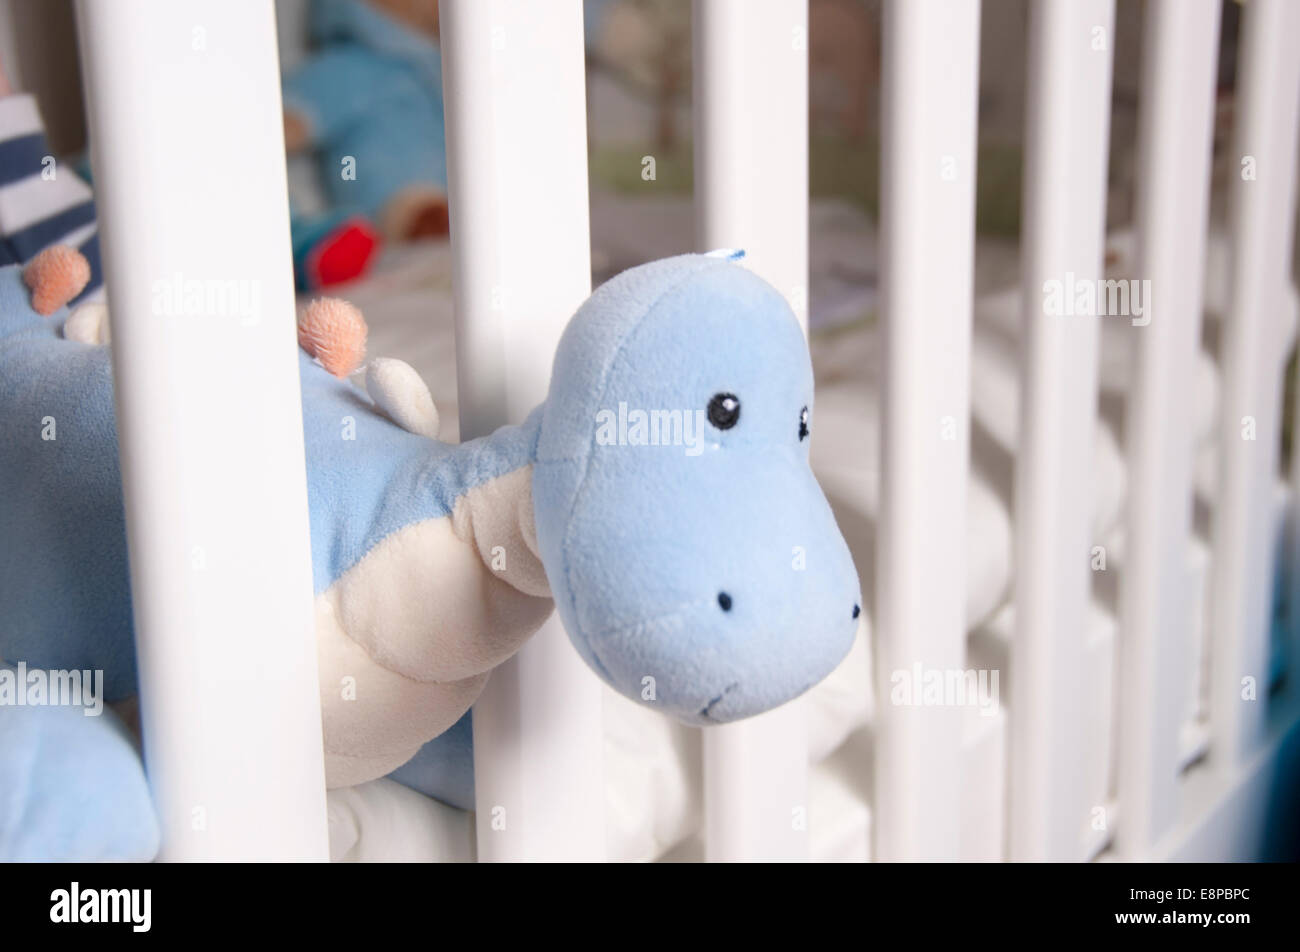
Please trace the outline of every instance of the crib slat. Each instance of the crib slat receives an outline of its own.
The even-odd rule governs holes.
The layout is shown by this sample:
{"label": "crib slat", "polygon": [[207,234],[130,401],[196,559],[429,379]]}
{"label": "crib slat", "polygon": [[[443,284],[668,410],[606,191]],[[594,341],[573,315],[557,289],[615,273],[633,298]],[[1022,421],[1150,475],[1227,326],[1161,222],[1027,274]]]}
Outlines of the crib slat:
{"label": "crib slat", "polygon": [[806,330],[808,265],[808,117],[807,0],[696,0],[693,7],[694,113],[696,244],[702,251],[731,246],[745,249],[744,263],[785,294]]}
{"label": "crib slat", "polygon": [[[807,315],[808,199],[807,132],[808,84],[807,0],[695,0],[693,11],[695,196],[697,249],[744,248],[746,264],[784,293],[806,328]],[[791,861],[807,859],[807,729],[803,704],[797,700],[756,718],[703,730],[706,857],[711,861]]]}
{"label": "crib slat", "polygon": [[[1210,652],[1211,760],[1231,767],[1256,749],[1263,732],[1268,680],[1272,586],[1274,575],[1274,487],[1281,427],[1283,323],[1289,319],[1297,144],[1300,127],[1300,60],[1294,52],[1300,39],[1300,5],[1282,0],[1254,0],[1243,8],[1231,177],[1231,259],[1229,311],[1223,315],[1219,490],[1214,512],[1213,611]],[[1243,699],[1245,677],[1255,680],[1254,698]]]}
{"label": "crib slat", "polygon": [[[538,4],[522,0],[441,0],[442,34],[461,434],[465,440],[522,418],[546,397],[553,352],[566,322],[591,291],[582,7],[578,0]],[[579,659],[554,615],[515,657],[495,670],[473,711],[478,856],[481,861],[600,860],[605,856],[600,683]]]}
{"label": "crib slat", "polygon": [[1092,543],[1092,451],[1096,424],[1099,327],[1096,315],[1064,315],[1049,306],[1048,281],[1063,287],[1069,273],[1084,281],[1102,277],[1114,0],[1039,0],[1030,7],[1028,96],[1022,249],[1024,328],[1020,441],[1015,477],[1015,628],[1011,659],[1011,734],[1008,814],[1011,858],[1022,861],[1079,860],[1088,808],[1083,768],[1086,704],[1078,674],[1084,665],[1090,597],[1088,554]]}
{"label": "crib slat", "polygon": [[877,672],[879,705],[875,770],[875,856],[882,860],[957,859],[959,845],[961,712],[955,705],[892,704],[894,672],[909,676],[917,664],[925,675],[962,670],[965,653],[965,534],[969,444],[969,388],[972,299],[979,4],[966,0],[892,0],[884,5],[882,177],[881,181],[882,311],[885,335],[882,414],[882,496],[877,552]]}
{"label": "crib slat", "polygon": [[1177,762],[1183,691],[1190,678],[1186,668],[1190,615],[1185,593],[1191,522],[1192,433],[1190,415],[1192,370],[1200,339],[1203,269],[1219,14],[1218,0],[1154,0],[1146,6],[1138,138],[1136,277],[1150,281],[1151,297],[1136,339],[1136,373],[1125,413],[1129,476],[1126,550],[1120,579],[1119,720],[1117,780],[1119,807],[1116,847],[1122,856],[1139,858],[1171,824],[1177,809]]}
{"label": "crib slat", "polygon": [[[328,855],[307,501],[278,65],[272,5],[201,0],[181,5],[124,0],[116,3],[79,2],[77,7],[109,305],[146,758],[163,832],[162,858],[173,860],[324,860]],[[186,289],[168,303],[166,290]]]}

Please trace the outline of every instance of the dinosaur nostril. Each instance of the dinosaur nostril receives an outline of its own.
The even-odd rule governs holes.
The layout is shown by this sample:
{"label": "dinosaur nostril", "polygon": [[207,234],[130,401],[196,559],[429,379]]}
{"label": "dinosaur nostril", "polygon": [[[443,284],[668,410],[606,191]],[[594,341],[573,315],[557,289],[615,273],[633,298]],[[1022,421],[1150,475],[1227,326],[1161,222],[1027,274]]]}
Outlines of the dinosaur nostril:
{"label": "dinosaur nostril", "polygon": [[732,598],[725,592],[719,592],[717,599],[719,605],[723,611],[730,611],[732,606]]}
{"label": "dinosaur nostril", "polygon": [[855,603],[853,607],[852,614],[852,619],[857,619],[860,614],[860,606]]}

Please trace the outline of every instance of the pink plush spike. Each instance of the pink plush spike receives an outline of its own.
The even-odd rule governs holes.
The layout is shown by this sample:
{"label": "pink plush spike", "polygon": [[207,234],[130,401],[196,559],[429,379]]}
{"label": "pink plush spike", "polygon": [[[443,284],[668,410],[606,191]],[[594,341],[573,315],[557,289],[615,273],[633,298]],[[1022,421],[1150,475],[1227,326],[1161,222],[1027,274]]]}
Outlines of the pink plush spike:
{"label": "pink plush spike", "polygon": [[91,276],[90,266],[86,258],[78,251],[66,245],[55,245],[43,250],[24,267],[23,279],[32,293],[32,308],[43,316],[49,316],[78,295],[87,285]]}
{"label": "pink plush spike", "polygon": [[300,345],[307,353],[318,359],[329,372],[339,377],[346,377],[356,369],[364,358],[367,333],[367,325],[361,312],[349,302],[334,298],[322,298],[311,302],[298,319],[298,337]]}

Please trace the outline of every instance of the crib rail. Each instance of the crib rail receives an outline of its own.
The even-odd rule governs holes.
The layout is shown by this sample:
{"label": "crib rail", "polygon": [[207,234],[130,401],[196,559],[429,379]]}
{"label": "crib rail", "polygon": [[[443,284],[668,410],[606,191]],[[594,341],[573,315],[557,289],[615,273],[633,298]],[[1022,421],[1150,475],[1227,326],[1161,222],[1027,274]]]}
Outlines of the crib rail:
{"label": "crib rail", "polygon": [[[328,856],[307,501],[278,67],[271,5],[204,0],[178,5],[136,0],[108,4],[82,1],[77,8],[112,329],[114,372],[138,654],[145,753],[163,835],[163,858],[176,860],[321,859]],[[191,293],[207,303],[198,311],[186,310]]]}
{"label": "crib rail", "polygon": [[[576,0],[541,5],[521,0],[442,0],[442,18],[459,396],[463,439],[485,434],[506,422],[518,422],[546,397],[552,356],[565,323],[590,291],[585,85],[581,4]],[[556,615],[514,657],[494,671],[473,712],[478,857],[482,860],[596,860],[604,857],[604,799],[600,684],[574,651]]]}
{"label": "crib rail", "polygon": [[1114,16],[1114,0],[1087,2],[1047,0],[1030,6],[1022,255],[1024,324],[1020,442],[1015,475],[1015,629],[1011,653],[1011,703],[1008,808],[1010,857],[1019,860],[1076,860],[1082,857],[1082,837],[1089,812],[1081,751],[1087,733],[1085,686],[1081,679],[1090,618],[1091,586],[1088,555],[1092,547],[1093,449],[1096,424],[1099,327],[1096,316],[1050,314],[1045,289],[1071,275],[1101,277],[1102,271]]}
{"label": "crib rail", "polygon": [[959,842],[961,718],[957,707],[890,704],[892,671],[962,671],[965,657],[965,536],[969,446],[969,392],[974,234],[975,143],[978,66],[979,3],[961,1],[917,3],[894,1],[884,7],[881,232],[881,284],[885,363],[883,370],[881,507],[878,530],[876,594],[877,717],[874,830],[877,859],[956,859]]}
{"label": "crib rail", "polygon": [[1189,656],[1190,607],[1185,596],[1187,552],[1191,534],[1193,449],[1188,408],[1192,390],[1192,369],[1200,338],[1219,9],[1216,0],[1183,3],[1157,0],[1146,8],[1139,130],[1136,272],[1150,282],[1149,322],[1136,337],[1136,371],[1126,410],[1126,448],[1129,465],[1127,540],[1120,586],[1120,644],[1118,770],[1119,823],[1114,839],[1123,856],[1138,858],[1174,823],[1178,804],[1178,742]]}
{"label": "crib rail", "polygon": [[[807,0],[695,0],[693,10],[695,193],[697,250],[736,248],[745,250],[745,263],[783,293],[807,329],[808,196],[807,139],[808,122]],[[801,702],[795,701],[758,717],[703,731],[706,857],[711,861],[802,860],[808,859],[808,755],[806,715]]]}

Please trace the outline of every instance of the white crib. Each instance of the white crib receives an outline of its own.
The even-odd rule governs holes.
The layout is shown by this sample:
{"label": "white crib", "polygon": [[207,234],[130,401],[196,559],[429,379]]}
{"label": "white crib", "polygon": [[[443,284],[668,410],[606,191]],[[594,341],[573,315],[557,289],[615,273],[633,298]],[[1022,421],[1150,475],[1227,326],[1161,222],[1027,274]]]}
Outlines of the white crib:
{"label": "white crib", "polygon": [[[1117,765],[1114,789],[1098,804],[1081,778],[1088,735],[1087,635],[1094,545],[1087,519],[1098,396],[1098,320],[1045,316],[1043,284],[1069,274],[1101,277],[1115,0],[1033,0],[1023,235],[1024,362],[1014,518],[1014,606],[1005,794],[992,807],[1006,827],[1006,859],[1231,858],[1259,832],[1260,806],[1283,732],[1297,717],[1295,677],[1270,698],[1267,668],[1275,542],[1286,507],[1276,504],[1284,380],[1264,371],[1290,298],[1300,93],[1300,3],[1252,0],[1245,4],[1234,150],[1244,164],[1232,187],[1230,311],[1224,324],[1219,465],[1208,586],[1208,717],[1188,722],[1193,459],[1187,402],[1200,323],[1219,10],[1216,0],[1148,0],[1143,52],[1136,271],[1154,287],[1152,318],[1141,337],[1127,427],[1129,490],[1113,700]],[[278,65],[271,2],[77,0],[109,295],[147,757],[167,859],[325,859],[327,841]],[[969,668],[964,604],[980,4],[975,0],[886,0],[881,240],[885,334],[881,518],[874,580],[876,697],[888,698],[889,671]],[[466,438],[520,418],[545,395],[553,347],[566,320],[590,291],[584,54],[580,0],[442,0],[461,422]],[[808,0],[694,0],[696,222],[698,248],[739,247],[806,322],[808,292]],[[492,677],[474,716],[479,860],[604,859],[600,688],[553,620]],[[705,835],[709,860],[799,860],[809,857],[808,767],[802,702],[704,734]],[[961,858],[965,742],[959,709],[879,703],[875,714],[873,859]],[[174,274],[258,281],[268,321],[213,330],[150,318],[153,281]],[[168,371],[197,349],[211,356],[179,377]],[[226,386],[231,368],[256,387]]]}

